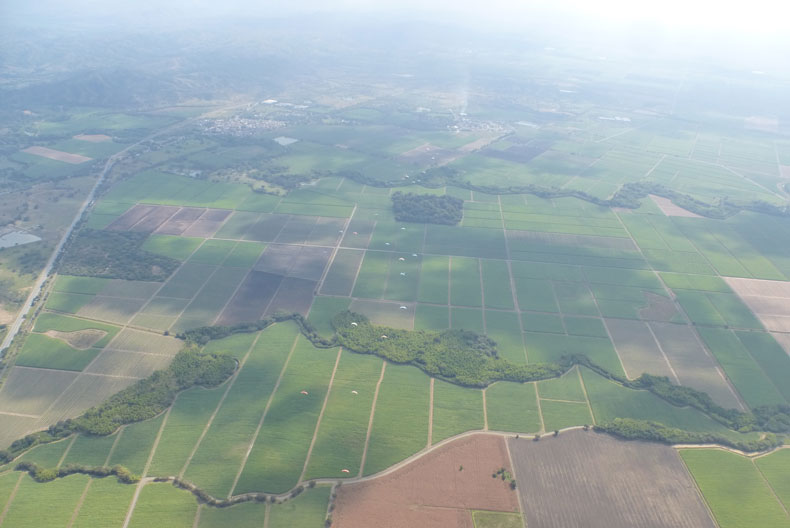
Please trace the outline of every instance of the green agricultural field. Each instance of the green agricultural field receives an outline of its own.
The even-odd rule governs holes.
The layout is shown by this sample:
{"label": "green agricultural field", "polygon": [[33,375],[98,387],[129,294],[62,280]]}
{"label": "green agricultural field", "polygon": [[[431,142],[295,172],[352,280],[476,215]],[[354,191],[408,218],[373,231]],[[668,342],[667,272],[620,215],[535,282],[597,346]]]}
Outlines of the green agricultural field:
{"label": "green agricultural field", "polygon": [[51,292],[48,297],[45,305],[46,309],[62,312],[75,314],[76,313],[93,299],[93,295],[89,295],[58,292]]}
{"label": "green agricultural field", "polygon": [[536,432],[540,430],[541,424],[537,401],[537,397],[534,383],[519,384],[506,382],[499,382],[487,387],[485,396],[488,425],[489,429],[493,430],[525,433]]}
{"label": "green agricultural field", "polygon": [[563,324],[563,320],[560,316],[552,314],[525,312],[521,314],[522,324],[524,331],[533,332],[545,332],[561,334],[565,334],[565,328]]}
{"label": "green agricultural field", "polygon": [[267,245],[255,242],[239,242],[231,249],[222,263],[223,266],[245,268],[252,268]]}
{"label": "green agricultural field", "polygon": [[364,356],[344,351],[337,369],[326,406],[305,473],[305,479],[324,477],[340,477],[358,474],[364,448],[375,391],[382,368],[382,360],[373,356]]}
{"label": "green agricultural field", "polygon": [[302,472],[329,385],[333,368],[337,360],[338,350],[316,350],[309,341],[300,338],[292,354],[277,391],[273,394],[268,412],[244,467],[234,493],[242,493],[254,491],[285,492],[296,485]]}
{"label": "green agricultural field", "polygon": [[481,390],[462,387],[438,380],[434,383],[432,443],[435,443],[451,436],[470,430],[484,429],[483,399]]}
{"label": "green agricultural field", "polygon": [[190,256],[190,261],[200,263],[212,265],[221,265],[238,243],[225,240],[211,240],[207,240]]}
{"label": "green agricultural field", "polygon": [[82,528],[90,528],[98,526],[122,526],[135,490],[134,486],[118,483],[115,479],[107,478],[105,479],[93,479],[90,483],[89,487],[72,526]]}
{"label": "green agricultural field", "polygon": [[263,503],[253,502],[245,502],[227,508],[205,507],[201,508],[199,515],[200,516],[198,527],[203,528],[224,528],[228,526],[243,528],[260,528],[262,521],[265,517],[268,505]]}
{"label": "green agricultural field", "polygon": [[506,261],[482,259],[481,261],[481,269],[485,302],[486,308],[513,309],[513,296],[510,281],[510,275]]}
{"label": "green agricultural field", "polygon": [[57,466],[71,443],[71,440],[67,439],[55,443],[38,446],[21,456],[18,460],[30,461],[47,468],[52,468]]}
{"label": "green agricultural field", "polygon": [[92,344],[93,347],[100,348],[104,347],[118,332],[119,328],[115,326],[93,321],[64,316],[57,314],[44,312],[40,314],[36,321],[34,328],[34,332],[45,333],[51,330],[63,332],[76,332],[89,329],[94,330],[98,330],[107,333],[104,337]]}
{"label": "green agricultural field", "polygon": [[334,334],[334,329],[332,326],[332,320],[335,315],[349,308],[351,301],[349,298],[337,297],[320,296],[315,297],[309,313],[308,319],[320,334],[327,336]]}
{"label": "green agricultural field", "polygon": [[578,403],[572,402],[541,399],[540,404],[541,412],[544,422],[545,432],[550,432],[574,426],[589,425],[594,421],[591,415],[587,403]]}
{"label": "green agricultural field", "polygon": [[334,258],[321,287],[321,293],[327,295],[350,295],[364,254],[364,252],[350,249],[339,249]]}
{"label": "green agricultural field", "polygon": [[415,313],[415,322],[414,324],[415,330],[441,330],[449,328],[449,317],[450,309],[446,306],[438,306],[423,304],[418,304]]}
{"label": "green agricultural field", "polygon": [[80,350],[72,347],[60,339],[55,339],[39,334],[31,334],[26,339],[19,356],[16,361],[17,366],[35,367],[79,371],[85,368],[98,354],[99,349],[91,348]]}
{"label": "green agricultural field", "polygon": [[316,486],[315,488],[309,489],[294,499],[284,503],[271,506],[268,528],[312,528],[316,526],[321,526],[326,518],[329,499],[331,488],[327,486]]}
{"label": "green agricultural field", "polygon": [[472,514],[475,528],[522,528],[525,524],[521,514],[503,512],[481,511],[474,511]]}
{"label": "green agricultural field", "polygon": [[381,471],[425,447],[428,441],[429,415],[429,378],[421,371],[413,367],[388,364],[380,389],[375,409],[373,422],[363,474],[368,475]]}
{"label": "green agricultural field", "polygon": [[193,526],[198,505],[192,495],[177,488],[168,483],[151,483],[144,486],[134,510],[129,526],[144,528],[159,524],[177,528],[189,528]]}
{"label": "green agricultural field", "polygon": [[422,302],[436,304],[449,304],[449,257],[425,256],[422,261],[418,300]]}
{"label": "green agricultural field", "polygon": [[549,399],[580,402],[587,402],[577,369],[572,369],[566,373],[562,377],[537,382],[538,393],[541,399]]}
{"label": "green agricultural field", "polygon": [[755,361],[785,399],[790,403],[790,383],[786,383],[790,378],[790,358],[777,342],[770,333],[758,332],[735,332],[738,338]]}
{"label": "green agricultural field", "polygon": [[149,474],[160,476],[176,476],[180,474],[211,416],[225,391],[227,387],[223,386],[212,390],[207,390],[200,388],[195,388],[180,394],[171,409],[159,443],[149,470]]}
{"label": "green agricultural field", "polygon": [[110,435],[102,437],[79,434],[69,449],[63,464],[79,464],[89,466],[104,466],[111,449],[118,437],[117,435]]}
{"label": "green agricultural field", "polygon": [[142,244],[142,249],[163,256],[180,260],[186,260],[200,246],[203,241],[202,239],[168,235],[152,235]]}
{"label": "green agricultural field", "polygon": [[53,287],[53,291],[57,292],[93,295],[99,293],[110,281],[110,279],[106,279],[90,277],[80,277],[64,275],[59,275],[55,281]]}
{"label": "green agricultural field", "polygon": [[[296,339],[297,332],[294,326],[286,324],[269,328],[258,335],[245,334],[252,348],[248,357],[204,438],[184,474],[186,478],[215,496],[223,497],[228,494],[254,437],[268,400],[284,366]],[[247,350],[237,358],[242,359]]]}
{"label": "green agricultural field", "polygon": [[751,526],[780,527],[790,526],[790,518],[776,498],[755,464],[749,459],[733,453],[714,449],[686,449],[680,451],[682,458],[697,483],[717,522],[721,528],[743,528]]}
{"label": "green agricultural field", "polygon": [[22,478],[12,502],[7,507],[3,521],[3,525],[24,528],[30,527],[67,525],[71,519],[74,509],[90,478],[84,475],[74,475],[44,484],[37,483],[30,477],[26,475]]}
{"label": "green agricultural field", "polygon": [[458,306],[478,307],[482,306],[482,297],[481,278],[478,259],[461,257],[452,257],[450,264],[450,277],[451,305]]}
{"label": "green agricultural field", "polygon": [[774,453],[754,459],[754,462],[775,493],[786,509],[790,503],[790,450],[785,449],[772,452]]}
{"label": "green agricultural field", "polygon": [[738,337],[733,331],[727,329],[713,328],[698,328],[699,333],[705,343],[721,365],[725,372],[749,406],[756,407],[763,405],[780,404],[787,403],[775,385],[771,382],[766,373],[757,363]]}
{"label": "green agricultural field", "polygon": [[501,311],[485,310],[486,328],[486,334],[496,342],[500,356],[515,363],[525,363],[526,359],[524,343],[521,334],[518,317],[518,313]]}
{"label": "green agricultural field", "polygon": [[135,474],[141,474],[145,467],[154,441],[161,427],[164,417],[164,413],[156,418],[147,421],[131,424],[122,428],[114,449],[109,461],[109,465],[123,465]]}

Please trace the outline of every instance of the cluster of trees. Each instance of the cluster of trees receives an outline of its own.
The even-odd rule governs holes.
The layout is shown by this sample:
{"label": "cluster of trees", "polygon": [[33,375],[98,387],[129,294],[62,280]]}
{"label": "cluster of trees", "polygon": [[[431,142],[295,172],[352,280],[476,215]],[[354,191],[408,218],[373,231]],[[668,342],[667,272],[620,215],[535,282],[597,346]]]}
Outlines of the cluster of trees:
{"label": "cluster of trees", "polygon": [[498,356],[495,341],[466,330],[447,330],[442,332],[424,331],[411,331],[373,325],[364,315],[346,311],[336,315],[332,322],[336,332],[336,344],[358,353],[373,354],[395,363],[414,365],[430,375],[462,386],[473,387],[484,387],[499,380],[519,382],[532,381],[557,377],[569,369],[569,365],[546,363],[525,365],[512,363]]}
{"label": "cluster of trees", "polygon": [[463,178],[463,174],[457,169],[445,166],[428,169],[408,180],[382,181],[356,171],[340,171],[339,175],[370,186],[383,187],[404,187],[414,185],[435,188],[449,185],[487,194],[531,194],[545,199],[554,198],[572,197],[605,207],[639,208],[641,200],[652,194],[668,198],[677,205],[694,213],[711,218],[724,219],[744,210],[779,216],[790,216],[790,206],[780,206],[760,200],[737,203],[725,197],[712,204],[698,200],[689,195],[677,192],[659,183],[648,181],[625,183],[610,199],[604,199],[579,190],[540,186],[535,184],[515,185],[505,187],[473,184]]}
{"label": "cluster of trees", "polygon": [[73,431],[97,435],[111,434],[121,425],[139,421],[154,417],[170,406],[179,392],[196,385],[211,387],[219,385],[234,372],[237,364],[235,359],[227,355],[201,352],[197,347],[188,347],[176,354],[172,362],[166,369],[154,372],[152,375],[117,393],[100,405],[89,410],[69,423]]}
{"label": "cluster of trees", "polygon": [[754,409],[753,413],[759,430],[770,431],[776,433],[790,433],[790,405],[774,405],[762,406]]}
{"label": "cluster of trees", "polygon": [[145,251],[141,247],[147,235],[143,233],[97,230],[84,228],[71,242],[60,266],[60,272],[64,274],[133,280],[162,281],[169,277],[181,263],[177,260]]}
{"label": "cluster of trees", "polygon": [[405,193],[397,192],[392,195],[393,209],[396,220],[407,222],[455,225],[459,223],[463,216],[463,200],[447,195],[440,195]]}
{"label": "cluster of trees", "polygon": [[77,432],[98,435],[108,435],[117,430],[121,425],[141,421],[156,416],[172,404],[179,392],[196,385],[211,387],[217,386],[230,376],[235,370],[237,363],[235,359],[227,355],[203,353],[196,347],[188,347],[176,354],[169,367],[159,371],[117,393],[98,406],[90,409],[77,418],[59,422],[42,431],[30,434],[14,442],[5,450],[0,450],[0,463],[10,462],[23,452],[37,445],[49,443],[69,436]]}
{"label": "cluster of trees", "polygon": [[617,418],[609,422],[595,425],[593,429],[627,440],[644,440],[669,444],[718,444],[749,452],[762,451],[772,449],[783,444],[782,440],[772,433],[768,433],[759,438],[747,439],[734,439],[717,433],[707,432],[692,432],[666,426],[656,422],[623,418]]}
{"label": "cluster of trees", "polygon": [[111,475],[115,476],[120,483],[130,484],[139,482],[140,477],[130,472],[125,466],[117,465],[112,467],[104,466],[87,466],[72,464],[68,464],[58,468],[45,468],[33,462],[27,461],[22,461],[15,466],[16,471],[26,471],[36,482],[48,482],[60,478],[75,474],[83,474],[98,478],[103,478]]}

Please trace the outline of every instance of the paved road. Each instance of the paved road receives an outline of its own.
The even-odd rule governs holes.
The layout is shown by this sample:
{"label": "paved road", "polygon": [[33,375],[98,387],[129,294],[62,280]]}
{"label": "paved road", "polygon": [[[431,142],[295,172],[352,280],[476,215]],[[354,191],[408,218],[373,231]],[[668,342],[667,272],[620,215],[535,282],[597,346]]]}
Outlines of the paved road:
{"label": "paved road", "polygon": [[[149,135],[108,158],[101,174],[51,255],[44,268],[36,280],[26,301],[14,321],[9,328],[7,334],[0,345],[0,360],[5,351],[19,331],[22,324],[40,292],[44,283],[51,272],[58,257],[62,252],[66,242],[95,197],[97,191],[116,162],[131,149],[148,140],[203,117],[200,115],[168,126]],[[231,109],[247,105],[247,102],[223,107],[215,111],[219,111]]]}

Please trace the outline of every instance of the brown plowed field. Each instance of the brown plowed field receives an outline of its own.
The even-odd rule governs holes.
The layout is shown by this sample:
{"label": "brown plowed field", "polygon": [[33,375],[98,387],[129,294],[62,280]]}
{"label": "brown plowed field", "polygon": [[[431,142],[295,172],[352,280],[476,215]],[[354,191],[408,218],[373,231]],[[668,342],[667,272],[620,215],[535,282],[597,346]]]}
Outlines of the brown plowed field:
{"label": "brown plowed field", "polygon": [[177,212],[179,208],[172,206],[157,206],[129,230],[131,231],[142,232],[152,232],[156,230]]}
{"label": "brown plowed field", "polygon": [[339,488],[333,518],[333,525],[342,528],[409,528],[428,527],[437,528],[474,527],[470,510],[519,511],[517,496],[502,480],[492,478],[491,474],[501,467],[510,468],[504,439],[499,436],[479,434],[459,439],[410,463],[388,475],[359,483],[343,485]]}
{"label": "brown plowed field", "polygon": [[92,160],[92,158],[76,154],[69,153],[39,146],[32,146],[22,150],[25,152],[34,155],[71,164],[80,164]]}
{"label": "brown plowed field", "polygon": [[80,134],[73,136],[73,139],[96,143],[101,142],[111,141],[112,140],[111,136],[106,135],[102,134]]}
{"label": "brown plowed field", "polygon": [[129,209],[122,215],[110,224],[106,229],[112,230],[123,231],[128,230],[156,208],[156,206],[138,204]]}
{"label": "brown plowed field", "polygon": [[508,439],[528,528],[716,528],[693,480],[675,450],[668,446],[643,442],[624,442],[603,434],[580,431],[568,431],[556,437],[546,437],[537,443],[526,439]]}
{"label": "brown plowed field", "polygon": [[187,229],[205,212],[205,209],[193,208],[183,208],[160,226],[156,233],[160,234],[175,235],[180,235]]}
{"label": "brown plowed field", "polygon": [[228,210],[208,209],[202,216],[183,232],[183,236],[187,236],[209,238],[213,236],[232,211]]}
{"label": "brown plowed field", "polygon": [[675,204],[670,200],[666,198],[654,195],[649,195],[652,200],[665,216],[672,217],[670,216],[683,217],[700,218],[701,216],[685,209]]}

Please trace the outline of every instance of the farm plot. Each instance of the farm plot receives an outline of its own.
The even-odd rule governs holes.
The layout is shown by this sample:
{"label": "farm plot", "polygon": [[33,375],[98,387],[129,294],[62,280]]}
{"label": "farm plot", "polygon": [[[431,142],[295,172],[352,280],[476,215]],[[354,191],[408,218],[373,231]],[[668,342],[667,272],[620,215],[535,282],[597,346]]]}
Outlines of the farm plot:
{"label": "farm plot", "polygon": [[324,413],[315,439],[315,443],[308,462],[304,478],[353,476],[358,474],[364,449],[376,386],[382,371],[382,360],[372,356],[365,356],[343,351],[333,382]]}
{"label": "farm plot", "polygon": [[446,306],[438,306],[422,304],[417,304],[415,311],[414,330],[443,330],[450,327],[449,315],[451,310]]}
{"label": "farm plot", "polygon": [[144,250],[163,256],[183,261],[187,259],[203,242],[202,239],[194,237],[184,237],[172,235],[157,234],[153,234],[146,239],[142,246]]}
{"label": "farm plot", "polygon": [[753,526],[790,527],[790,518],[780,502],[776,498],[768,484],[752,460],[723,450],[713,449],[684,449],[679,452],[682,458],[709,506],[720,528],[744,528]]}
{"label": "farm plot", "polygon": [[484,426],[484,418],[482,392],[480,390],[462,387],[439,380],[435,380],[433,402],[432,441],[434,443],[469,430],[482,430]]}
{"label": "farm plot", "polygon": [[46,158],[71,164],[80,164],[92,160],[92,158],[78,154],[74,154],[41,146],[32,146],[22,150],[22,152]]}
{"label": "farm plot", "polygon": [[180,236],[207,210],[200,208],[185,207],[180,209],[168,219],[159,226],[155,231],[156,234]]}
{"label": "farm plot", "polygon": [[735,392],[723,375],[717,362],[705,349],[695,334],[695,329],[685,325],[650,322],[650,326],[653,331],[657,341],[666,355],[680,384],[688,386],[707,393],[712,397],[714,401],[726,408],[736,408],[740,406]]}
{"label": "farm plot", "polygon": [[276,391],[272,397],[255,442],[243,467],[234,493],[242,493],[255,491],[284,492],[296,485],[304,467],[320,413],[329,387],[334,366],[338,357],[334,350],[316,350],[309,341],[299,337],[288,364]]}
{"label": "farm plot", "polygon": [[316,281],[322,277],[324,270],[330,259],[332,252],[330,248],[292,245],[269,244],[254,267],[254,270]]}
{"label": "farm plot", "polygon": [[764,405],[786,404],[787,402],[757,363],[735,333],[729,329],[711,328],[699,328],[700,335],[725,372],[745,401],[752,408]]}
{"label": "farm plot", "polygon": [[236,292],[218,318],[216,324],[229,325],[259,320],[269,304],[274,297],[283,279],[282,275],[255,271],[251,271],[241,284]]}
{"label": "farm plot", "polygon": [[112,297],[106,297],[97,295],[84,305],[77,311],[77,315],[84,317],[121,325],[127,324],[146,302],[142,299],[136,299]]}
{"label": "farm plot", "polygon": [[[423,243],[425,236],[425,226],[417,224],[408,224],[379,220],[376,224],[369,244],[368,249],[386,251],[396,251],[404,253],[421,253],[423,250]],[[428,251],[426,246],[426,252],[443,254],[442,252],[432,251]]]}
{"label": "farm plot", "polygon": [[777,450],[769,455],[754,459],[754,462],[764,477],[785,507],[790,503],[790,450]]}
{"label": "farm plot", "polygon": [[175,528],[189,528],[193,526],[198,505],[191,495],[167,483],[148,483],[143,487],[131,518],[129,526],[133,528],[144,528],[159,524]]}
{"label": "farm plot", "polygon": [[388,364],[379,390],[363,472],[368,475],[381,471],[413,454],[426,446],[429,430],[429,378],[421,371],[413,367]]}
{"label": "farm plot", "polygon": [[542,427],[538,409],[537,396],[534,383],[521,384],[505,382],[498,382],[485,389],[485,402],[489,430],[526,433],[539,431]]}
{"label": "farm plot", "polygon": [[[533,528],[565,528],[599,526],[631,528],[647,527],[698,528],[716,526],[699,495],[692,492],[694,484],[676,451],[670,447],[646,442],[622,442],[605,435],[579,431],[571,431],[537,442],[512,438],[507,441],[513,462],[527,525]],[[567,478],[571,474],[576,474],[578,478]]]}
{"label": "farm plot", "polygon": [[349,310],[356,312],[361,313],[368,317],[374,324],[379,325],[410,330],[414,328],[415,307],[412,303],[403,304],[399,302],[379,301],[360,299],[355,299],[351,304]]}
{"label": "farm plot", "polygon": [[415,526],[430,526],[440,528],[459,527],[469,528],[474,527],[470,510],[485,510],[517,512],[519,508],[516,494],[501,479],[492,479],[491,474],[501,468],[510,471],[507,449],[502,438],[494,435],[477,434],[453,441],[389,474],[366,482],[345,485],[339,488],[332,519],[340,526],[379,526],[383,528],[401,528]]}
{"label": "farm plot", "polygon": [[642,373],[646,373],[673,378],[672,368],[660,347],[654,338],[647,323],[640,321],[634,321],[622,319],[606,319],[605,323],[611,335],[616,350],[622,362],[627,376],[631,379],[638,378]]}
{"label": "farm plot", "polygon": [[501,357],[505,358],[517,364],[525,363],[527,360],[524,343],[519,326],[518,313],[512,312],[485,310],[486,326],[486,334],[496,341],[498,350]]}
{"label": "farm plot", "polygon": [[504,233],[502,229],[493,229],[470,227],[459,227],[436,225],[432,224],[427,226],[424,251],[431,254],[501,259],[505,259],[507,255]]}
{"label": "farm plot", "polygon": [[4,383],[0,389],[0,412],[23,414],[36,418],[50,407],[60,395],[74,380],[78,374],[73,372],[23,367],[13,367]]}
{"label": "farm plot", "polygon": [[417,299],[420,280],[420,261],[409,254],[404,254],[392,253],[389,267],[389,271],[383,296],[384,299],[406,302],[413,302]]}
{"label": "farm plot", "polygon": [[511,310],[514,308],[513,297],[510,280],[510,275],[506,261],[484,259],[480,261],[482,277],[484,298],[486,307],[491,308]]}
{"label": "farm plot", "polygon": [[93,526],[122,526],[135,490],[133,486],[124,485],[110,479],[96,479],[92,480],[72,526],[76,528],[87,528]]}
{"label": "farm plot", "polygon": [[[71,346],[64,340],[45,336],[41,334],[33,333],[28,336],[15,363],[20,366],[77,371],[82,371],[100,351],[89,346],[78,348]],[[101,338],[101,335],[96,337]]]}
{"label": "farm plot", "polygon": [[339,249],[331,263],[330,267],[321,285],[320,293],[326,295],[335,295],[350,296],[359,269],[364,255],[363,251],[348,249]]}
{"label": "farm plot", "polygon": [[756,316],[767,330],[777,332],[790,332],[790,282],[772,281],[752,279],[726,278],[727,283]]}
{"label": "farm plot", "polygon": [[[47,526],[64,526],[68,524],[74,508],[90,478],[84,475],[73,475],[48,483],[44,486],[36,482],[29,475],[24,475],[13,499],[10,503],[3,519],[3,526],[27,528],[26,527]],[[42,508],[43,503],[46,507]]]}
{"label": "farm plot", "polygon": [[273,314],[278,311],[282,311],[299,313],[306,316],[312,303],[314,295],[316,294],[317,282],[312,280],[294,277],[285,277],[270,304],[264,313],[265,317]]}
{"label": "farm plot", "polygon": [[192,237],[211,238],[220,228],[224,222],[230,215],[232,211],[226,210],[212,209],[208,209],[193,223],[183,232],[183,236]]}
{"label": "farm plot", "polygon": [[436,304],[449,304],[449,257],[441,256],[425,256],[422,260],[418,299],[420,302]]}
{"label": "farm plot", "polygon": [[[248,357],[204,438],[200,444],[184,474],[186,478],[216,496],[225,496],[231,492],[236,474],[241,467],[251,444],[255,440],[256,430],[278,379],[297,337],[296,325],[284,324],[271,327],[257,335],[251,334],[246,336],[252,348]],[[263,491],[257,485],[255,491]]]}
{"label": "farm plot", "polygon": [[455,306],[461,306],[478,307],[482,306],[482,293],[481,278],[478,259],[462,257],[452,257],[450,261],[450,284],[451,304]]}

